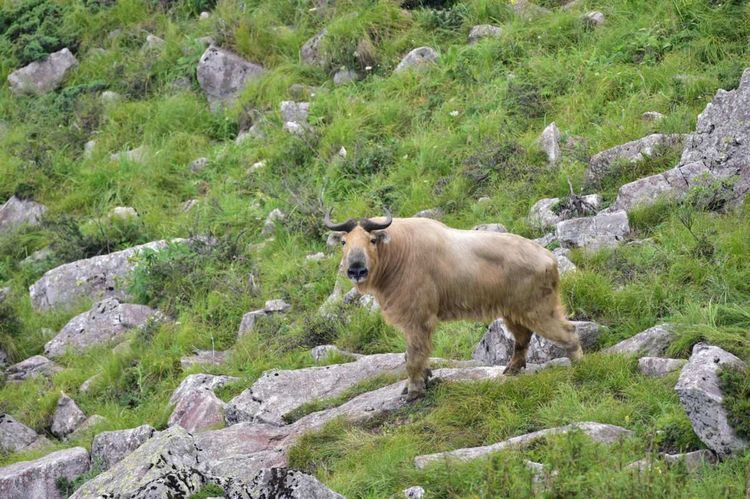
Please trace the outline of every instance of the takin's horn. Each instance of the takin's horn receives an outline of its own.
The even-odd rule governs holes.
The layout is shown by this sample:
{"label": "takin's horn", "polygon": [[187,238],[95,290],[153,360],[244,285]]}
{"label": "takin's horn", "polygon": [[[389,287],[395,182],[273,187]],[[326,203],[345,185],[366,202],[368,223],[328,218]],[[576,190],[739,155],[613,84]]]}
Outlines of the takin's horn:
{"label": "takin's horn", "polygon": [[386,221],[382,223],[378,223],[373,221],[369,219],[362,219],[360,223],[361,227],[366,231],[370,232],[376,230],[381,230],[385,229],[390,226],[393,220],[390,210],[389,211],[386,207],[385,212]]}
{"label": "takin's horn", "polygon": [[343,223],[335,224],[331,221],[331,208],[326,213],[324,220],[324,225],[329,229],[333,231],[337,231],[350,232],[357,225],[357,221],[355,219],[351,218],[344,222]]}

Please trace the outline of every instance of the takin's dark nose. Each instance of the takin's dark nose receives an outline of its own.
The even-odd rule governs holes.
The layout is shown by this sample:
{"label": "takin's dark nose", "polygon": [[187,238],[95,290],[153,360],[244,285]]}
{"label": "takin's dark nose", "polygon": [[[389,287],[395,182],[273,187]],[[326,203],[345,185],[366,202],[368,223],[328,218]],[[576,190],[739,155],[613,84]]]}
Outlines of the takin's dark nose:
{"label": "takin's dark nose", "polygon": [[368,269],[366,267],[364,262],[353,262],[349,267],[347,271],[348,277],[353,280],[358,281],[366,277],[368,273]]}

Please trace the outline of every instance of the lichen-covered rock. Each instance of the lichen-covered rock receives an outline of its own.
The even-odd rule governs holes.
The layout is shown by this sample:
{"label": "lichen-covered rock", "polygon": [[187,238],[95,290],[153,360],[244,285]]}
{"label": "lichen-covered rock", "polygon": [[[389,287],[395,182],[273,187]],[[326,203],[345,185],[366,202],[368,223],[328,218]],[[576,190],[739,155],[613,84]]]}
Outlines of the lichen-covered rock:
{"label": "lichen-covered rock", "polygon": [[168,426],[173,426],[178,425],[184,428],[191,433],[222,427],[224,423],[224,411],[226,404],[216,396],[214,392],[210,390],[204,389],[190,392],[185,396],[179,399],[168,421]]}
{"label": "lichen-covered rock", "polygon": [[299,471],[283,468],[268,468],[260,470],[247,484],[240,481],[232,481],[224,491],[228,496],[237,499],[279,498],[292,499],[345,499],[342,495],[336,493],[324,485],[314,477]]}
{"label": "lichen-covered rock", "polygon": [[20,462],[0,468],[0,496],[4,499],[61,499],[62,497],[56,483],[62,479],[73,481],[89,470],[89,455],[85,448],[75,447],[54,452],[36,460]]}
{"label": "lichen-covered rock", "polygon": [[577,270],[576,265],[569,259],[570,251],[564,248],[556,248],[553,253],[557,260],[558,264],[558,270],[561,275]]}
{"label": "lichen-covered rock", "polygon": [[0,417],[0,452],[7,453],[11,453],[19,451],[30,445],[38,439],[38,434],[32,429],[15,420],[10,414],[2,414]]}
{"label": "lichen-covered rock", "polygon": [[74,431],[86,420],[86,416],[72,398],[61,392],[53,418],[53,421],[50,429],[53,434],[59,438],[65,438]]}
{"label": "lichen-covered rock", "polygon": [[198,83],[206,94],[210,105],[215,109],[221,105],[233,102],[249,81],[259,78],[265,71],[262,66],[247,61],[233,53],[215,46],[209,46],[200,58],[197,69],[197,75]]}
{"label": "lichen-covered rock", "polygon": [[487,24],[477,25],[472,27],[468,36],[468,40],[470,44],[474,44],[485,38],[499,38],[502,34],[502,29],[498,26],[491,25]]}
{"label": "lichen-covered rock", "polygon": [[136,428],[121,430],[104,432],[95,436],[92,443],[91,452],[91,456],[92,462],[101,466],[105,470],[109,469],[138,448],[146,441],[154,436],[157,432],[151,425],[143,425]]}
{"label": "lichen-covered rock", "polygon": [[677,359],[654,357],[643,357],[639,359],[638,366],[640,372],[646,376],[659,377],[665,376],[670,373],[681,369],[688,361],[684,359]]}
{"label": "lichen-covered rock", "polygon": [[47,93],[58,87],[66,74],[79,63],[67,47],[51,54],[45,59],[41,61],[35,61],[24,67],[16,70],[7,77],[11,91],[16,95],[39,95]]}
{"label": "lichen-covered rock", "polygon": [[266,301],[264,308],[246,313],[242,318],[238,332],[238,337],[241,337],[247,334],[253,330],[257,321],[267,316],[277,314],[283,314],[287,312],[291,309],[291,305],[287,303],[282,299],[275,299]]}
{"label": "lichen-covered rock", "polygon": [[122,303],[116,298],[107,298],[95,304],[90,311],[82,313],[69,321],[54,338],[47,343],[44,350],[45,355],[52,358],[62,356],[68,350],[80,353],[91,347],[120,340],[127,331],[144,326],[150,318],[155,317],[158,312],[144,305],[139,305]]}
{"label": "lichen-covered rock", "polygon": [[196,391],[207,390],[212,391],[234,381],[238,381],[238,378],[224,375],[196,374],[191,374],[184,379],[173,393],[170,399],[169,403],[173,405],[178,403],[181,399],[186,397],[191,393]]}
{"label": "lichen-covered rock", "polygon": [[633,355],[653,357],[663,356],[674,338],[674,334],[667,325],[657,325],[619,343],[606,349],[606,352]]}
{"label": "lichen-covered rock", "polygon": [[61,366],[41,355],[36,355],[16,364],[9,366],[5,373],[7,381],[12,382],[17,382],[40,376],[50,377],[54,374],[62,370]]}
{"label": "lichen-covered rock", "polygon": [[694,346],[692,354],[687,364],[683,367],[675,389],[697,435],[701,441],[721,457],[725,457],[748,448],[750,443],[737,435],[727,419],[727,413],[723,405],[724,398],[718,375],[722,368],[745,368],[745,363],[735,356],[718,347],[699,343]]}
{"label": "lichen-covered rock", "polygon": [[12,195],[0,208],[0,234],[9,232],[23,225],[38,225],[47,210],[46,206],[30,200],[22,200]]}
{"label": "lichen-covered rock", "polygon": [[262,229],[261,234],[265,236],[269,236],[275,231],[276,223],[282,222],[286,219],[286,215],[283,211],[278,208],[274,208],[267,216]]}
{"label": "lichen-covered rock", "polygon": [[628,216],[625,211],[620,210],[609,213],[601,213],[595,216],[576,218],[559,222],[556,226],[556,235],[562,246],[568,248],[582,248],[593,250],[615,246],[624,240],[630,231]]}
{"label": "lichen-covered rock", "polygon": [[548,158],[548,162],[553,165],[557,164],[561,160],[560,137],[560,132],[555,122],[552,122],[544,129],[538,140],[539,145]]}
{"label": "lichen-covered rock", "polygon": [[438,62],[439,56],[435,49],[426,46],[414,49],[404,56],[393,72],[398,73],[410,69],[422,69]]}

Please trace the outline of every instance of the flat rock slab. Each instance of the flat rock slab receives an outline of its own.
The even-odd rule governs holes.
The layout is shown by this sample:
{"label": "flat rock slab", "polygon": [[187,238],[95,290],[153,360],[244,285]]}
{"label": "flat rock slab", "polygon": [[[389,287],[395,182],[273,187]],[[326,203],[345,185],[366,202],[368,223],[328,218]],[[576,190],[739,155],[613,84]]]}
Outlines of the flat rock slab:
{"label": "flat rock slab", "polygon": [[13,72],[7,77],[11,91],[16,95],[39,95],[47,93],[57,88],[63,80],[65,75],[79,63],[67,47],[51,54],[44,60],[32,62],[28,65]]}
{"label": "flat rock slab", "polygon": [[46,206],[30,200],[22,200],[12,195],[0,208],[0,234],[9,232],[24,225],[38,225],[47,210]]}
{"label": "flat rock slab", "polygon": [[415,457],[414,463],[417,468],[422,469],[433,463],[449,461],[459,461],[464,462],[480,458],[499,451],[514,448],[524,448],[546,437],[566,434],[576,430],[584,433],[596,442],[607,444],[613,444],[619,440],[635,435],[632,431],[618,426],[593,422],[572,423],[565,426],[547,429],[511,438],[507,440],[486,446],[460,449]]}
{"label": "flat rock slab", "polygon": [[576,218],[559,222],[556,226],[556,237],[564,248],[584,248],[592,250],[614,247],[623,241],[630,232],[628,216],[624,210],[601,213],[595,216]]}
{"label": "flat rock slab", "polygon": [[168,426],[173,426],[178,425],[192,433],[224,426],[224,412],[226,404],[216,396],[214,392],[209,390],[204,389],[190,392],[187,396],[182,397],[175,406],[168,422]]}
{"label": "flat rock slab", "polygon": [[260,470],[247,484],[238,481],[234,481],[225,488],[225,495],[234,499],[279,498],[292,499],[344,499],[344,496],[334,492],[314,477],[299,471],[283,468],[268,468]]}
{"label": "flat rock slab", "polygon": [[722,368],[745,368],[745,363],[735,356],[718,347],[699,343],[694,346],[692,354],[687,364],[683,367],[675,389],[697,435],[702,442],[722,458],[749,448],[750,443],[738,436],[729,423],[726,411],[723,406],[724,397],[721,391],[718,374]]}
{"label": "flat rock slab", "polygon": [[655,377],[661,377],[673,372],[680,370],[688,362],[684,359],[677,359],[654,357],[643,357],[639,359],[638,366],[640,372],[645,375]]}
{"label": "flat rock slab", "polygon": [[33,461],[18,462],[0,469],[0,497],[7,499],[27,499],[32,498],[59,499],[61,496],[56,484],[59,479],[74,480],[89,470],[89,455],[85,448],[76,447],[55,452]]}
{"label": "flat rock slab", "polygon": [[657,325],[619,343],[606,349],[605,352],[629,355],[635,355],[651,357],[659,357],[665,354],[667,350],[674,338],[674,334],[667,325]]}
{"label": "flat rock slab", "polygon": [[199,84],[205,93],[212,107],[226,103],[231,103],[239,94],[249,82],[262,76],[265,72],[262,66],[252,63],[229,51],[213,46],[209,46],[200,58],[197,69],[197,77]]}
{"label": "flat rock slab", "polygon": [[192,374],[186,377],[175,390],[172,395],[169,402],[171,404],[177,404],[180,400],[189,396],[192,392],[207,390],[212,391],[225,385],[225,384],[239,380],[239,378],[223,375],[214,375],[202,374]]}
{"label": "flat rock slab", "polygon": [[51,427],[51,432],[59,438],[64,438],[73,432],[86,421],[86,416],[73,399],[62,392],[58,400]]}
{"label": "flat rock slab", "polygon": [[157,311],[144,305],[122,303],[116,298],[108,298],[95,304],[90,311],[82,313],[69,321],[54,338],[46,344],[44,352],[46,356],[53,358],[61,356],[69,350],[76,352],[82,352],[96,345],[105,344],[121,339],[125,333],[131,329],[144,326],[149,319],[157,315]]}
{"label": "flat rock slab", "polygon": [[91,452],[91,458],[93,463],[99,463],[105,471],[119,462],[125,457],[134,451],[146,441],[154,436],[157,432],[151,425],[143,425],[136,428],[123,430],[103,432],[95,436],[92,443]]}
{"label": "flat rock slab", "polygon": [[230,352],[224,351],[202,350],[198,350],[192,355],[181,358],[180,362],[183,369],[187,369],[197,365],[211,365],[216,366],[225,364],[228,360]]}
{"label": "flat rock slab", "polygon": [[15,420],[10,414],[2,414],[0,417],[0,452],[10,453],[19,451],[30,445],[37,440],[38,434],[32,429]]}
{"label": "flat rock slab", "polygon": [[64,370],[61,366],[41,355],[36,355],[16,364],[9,366],[5,373],[7,381],[12,382],[19,382],[24,380],[41,376],[50,377],[56,373]]}

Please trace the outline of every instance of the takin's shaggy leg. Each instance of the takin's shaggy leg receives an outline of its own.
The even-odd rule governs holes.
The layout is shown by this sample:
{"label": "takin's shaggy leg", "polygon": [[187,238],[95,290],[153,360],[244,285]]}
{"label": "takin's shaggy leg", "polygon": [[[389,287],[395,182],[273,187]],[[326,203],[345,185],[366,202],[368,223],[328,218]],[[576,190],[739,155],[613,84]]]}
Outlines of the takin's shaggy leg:
{"label": "takin's shaggy leg", "polygon": [[405,330],[405,334],[407,343],[406,364],[406,368],[408,376],[408,382],[402,393],[407,395],[407,401],[412,401],[422,397],[425,395],[428,380],[432,372],[428,369],[429,358],[432,348],[432,343],[431,339],[433,328],[426,327],[410,328]]}
{"label": "takin's shaggy leg", "polygon": [[579,362],[583,357],[583,353],[580,342],[575,330],[575,326],[561,314],[555,314],[555,316],[536,324],[533,330],[539,335],[565,348],[568,356],[572,362]]}
{"label": "takin's shaggy leg", "polygon": [[527,352],[531,337],[533,333],[531,330],[517,323],[505,319],[505,324],[508,330],[513,334],[514,340],[514,349],[513,354],[503,374],[510,375],[518,374],[521,370],[526,367],[526,360]]}

